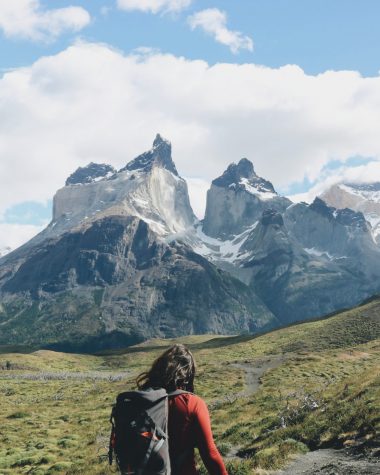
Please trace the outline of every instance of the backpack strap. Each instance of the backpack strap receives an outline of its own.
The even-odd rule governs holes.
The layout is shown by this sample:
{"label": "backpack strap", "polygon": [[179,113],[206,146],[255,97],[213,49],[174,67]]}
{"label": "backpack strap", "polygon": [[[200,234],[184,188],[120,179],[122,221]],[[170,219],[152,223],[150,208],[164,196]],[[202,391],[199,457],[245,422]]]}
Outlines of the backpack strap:
{"label": "backpack strap", "polygon": [[192,393],[191,392],[179,389],[176,390],[171,392],[170,392],[166,395],[169,397],[174,397],[178,395],[185,394],[194,394]]}
{"label": "backpack strap", "polygon": [[139,475],[141,474],[142,475],[147,464],[149,460],[154,448],[156,432],[156,428],[155,428],[152,436],[151,441],[147,450],[143,461],[140,467],[139,468],[138,473]]}

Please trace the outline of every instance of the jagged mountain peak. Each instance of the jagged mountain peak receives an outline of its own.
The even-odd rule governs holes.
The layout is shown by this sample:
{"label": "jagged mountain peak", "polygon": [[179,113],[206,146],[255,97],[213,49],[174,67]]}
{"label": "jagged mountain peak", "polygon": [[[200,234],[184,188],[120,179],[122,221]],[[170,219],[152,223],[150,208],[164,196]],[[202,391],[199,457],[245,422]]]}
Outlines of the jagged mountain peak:
{"label": "jagged mountain peak", "polygon": [[66,186],[92,183],[111,176],[115,174],[116,170],[111,165],[105,164],[98,164],[91,161],[86,167],[80,167],[73,173],[68,177],[65,183]]}
{"label": "jagged mountain peak", "polygon": [[309,208],[330,220],[334,220],[341,225],[355,227],[367,230],[366,220],[364,214],[361,212],[355,211],[349,208],[338,209],[332,206],[329,206],[325,201],[318,197],[316,197],[312,204],[309,205]]}
{"label": "jagged mountain peak", "polygon": [[333,212],[332,208],[328,206],[324,200],[318,197],[316,197],[312,203],[309,206],[310,209],[328,218],[328,219],[332,219],[333,217]]}
{"label": "jagged mountain peak", "polygon": [[170,141],[163,138],[158,132],[153,142],[153,146],[149,151],[145,152],[134,159],[121,169],[120,172],[129,171],[140,171],[147,172],[151,171],[154,165],[167,169],[176,176],[179,176],[175,165],[172,159],[172,147]]}
{"label": "jagged mountain peak", "polygon": [[161,146],[166,146],[171,148],[171,142],[168,140],[162,137],[160,133],[157,133],[153,143],[153,147],[155,148]]}
{"label": "jagged mountain peak", "polygon": [[220,177],[216,178],[213,182],[216,186],[228,186],[239,183],[242,178],[251,179],[249,178],[257,177],[252,162],[246,158],[242,158],[238,163],[231,163]]}
{"label": "jagged mountain peak", "polygon": [[178,174],[171,156],[171,144],[158,133],[154,140],[152,148],[133,160],[125,167],[117,172],[109,165],[100,165],[92,163],[86,167],[78,169],[66,182],[66,186],[57,191],[53,201],[53,218],[51,223],[38,237],[37,241],[56,236],[79,227],[87,227],[89,223],[108,216],[133,216],[144,220],[160,237],[182,232],[194,223],[195,218],[190,204],[186,182]]}
{"label": "jagged mountain peak", "polygon": [[233,163],[229,165],[225,173],[230,173],[228,174],[233,175],[238,179],[245,178],[249,179],[257,176],[255,172],[254,167],[251,161],[246,158],[242,158],[237,164]]}
{"label": "jagged mountain peak", "polygon": [[207,195],[207,200],[205,216],[203,223],[203,232],[209,236],[228,240],[241,233],[260,219],[263,211],[270,208],[280,212],[284,211],[291,203],[290,199],[278,195],[271,182],[257,175],[251,161],[243,157],[239,162],[230,164],[221,176],[215,179]]}
{"label": "jagged mountain peak", "polygon": [[258,196],[263,199],[269,199],[278,196],[271,182],[257,175],[254,169],[252,162],[246,158],[242,158],[237,164],[235,163],[230,164],[221,176],[213,180],[212,184],[219,187],[233,189],[237,191],[242,190]]}

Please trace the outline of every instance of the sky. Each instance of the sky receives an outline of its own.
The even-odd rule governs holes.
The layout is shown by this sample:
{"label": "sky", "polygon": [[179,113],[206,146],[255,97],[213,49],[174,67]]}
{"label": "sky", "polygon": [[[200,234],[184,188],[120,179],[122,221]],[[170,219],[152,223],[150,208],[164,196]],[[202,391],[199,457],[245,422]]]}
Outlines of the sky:
{"label": "sky", "polygon": [[380,181],[380,30],[378,26],[380,7],[378,0],[162,0],[0,0],[0,248],[17,247],[43,228],[50,221],[54,193],[74,170],[91,162],[108,163],[119,168],[150,147],[157,131],[173,143],[173,157],[179,172],[188,182],[192,204],[197,215],[202,218],[206,191],[212,180],[221,174],[230,163],[246,157],[252,161],[258,174],[272,181],[277,191],[296,200],[310,201],[328,186],[339,181]]}

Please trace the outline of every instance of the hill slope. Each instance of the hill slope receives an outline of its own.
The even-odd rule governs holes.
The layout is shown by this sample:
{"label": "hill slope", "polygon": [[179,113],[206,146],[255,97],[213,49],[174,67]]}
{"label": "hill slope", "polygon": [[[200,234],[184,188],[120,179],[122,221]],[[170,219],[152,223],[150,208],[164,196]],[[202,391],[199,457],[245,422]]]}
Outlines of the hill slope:
{"label": "hill slope", "polygon": [[[274,469],[284,464],[291,454],[326,447],[352,446],[368,455],[379,447],[378,431],[380,427],[379,413],[380,407],[379,370],[380,364],[380,298],[323,320],[299,324],[259,336],[213,337],[205,335],[179,338],[194,351],[198,366],[195,391],[206,399],[212,411],[212,421],[217,442],[227,461],[230,474],[256,474],[259,469]],[[134,385],[134,377],[148,367],[156,356],[167,346],[177,340],[156,340],[125,349],[96,355],[73,355],[42,350],[30,354],[8,353],[1,354],[0,386],[1,422],[0,443],[0,472],[6,474],[80,474],[97,475],[111,473],[105,460],[98,457],[107,451],[110,407],[117,393]]]}

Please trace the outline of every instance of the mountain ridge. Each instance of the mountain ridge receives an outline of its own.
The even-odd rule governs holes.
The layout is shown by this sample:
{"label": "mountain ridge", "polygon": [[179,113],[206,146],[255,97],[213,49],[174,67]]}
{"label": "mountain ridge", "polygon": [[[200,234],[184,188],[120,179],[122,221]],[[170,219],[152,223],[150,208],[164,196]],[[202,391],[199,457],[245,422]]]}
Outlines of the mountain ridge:
{"label": "mountain ridge", "polygon": [[228,166],[224,173],[213,181],[207,196],[206,214],[203,221],[197,220],[191,207],[186,181],[180,177],[173,161],[171,143],[157,134],[150,150],[138,156],[117,172],[109,165],[91,163],[73,173],[54,197],[53,218],[45,230],[23,246],[0,259],[0,344],[8,340],[15,344],[24,342],[79,348],[100,348],[130,344],[155,336],[165,337],[203,332],[226,333],[256,332],[291,323],[303,318],[313,318],[356,304],[380,290],[380,253],[371,226],[360,211],[334,208],[318,197],[311,205],[292,203],[288,198],[278,195],[271,182],[256,174],[253,164],[245,158]]}

